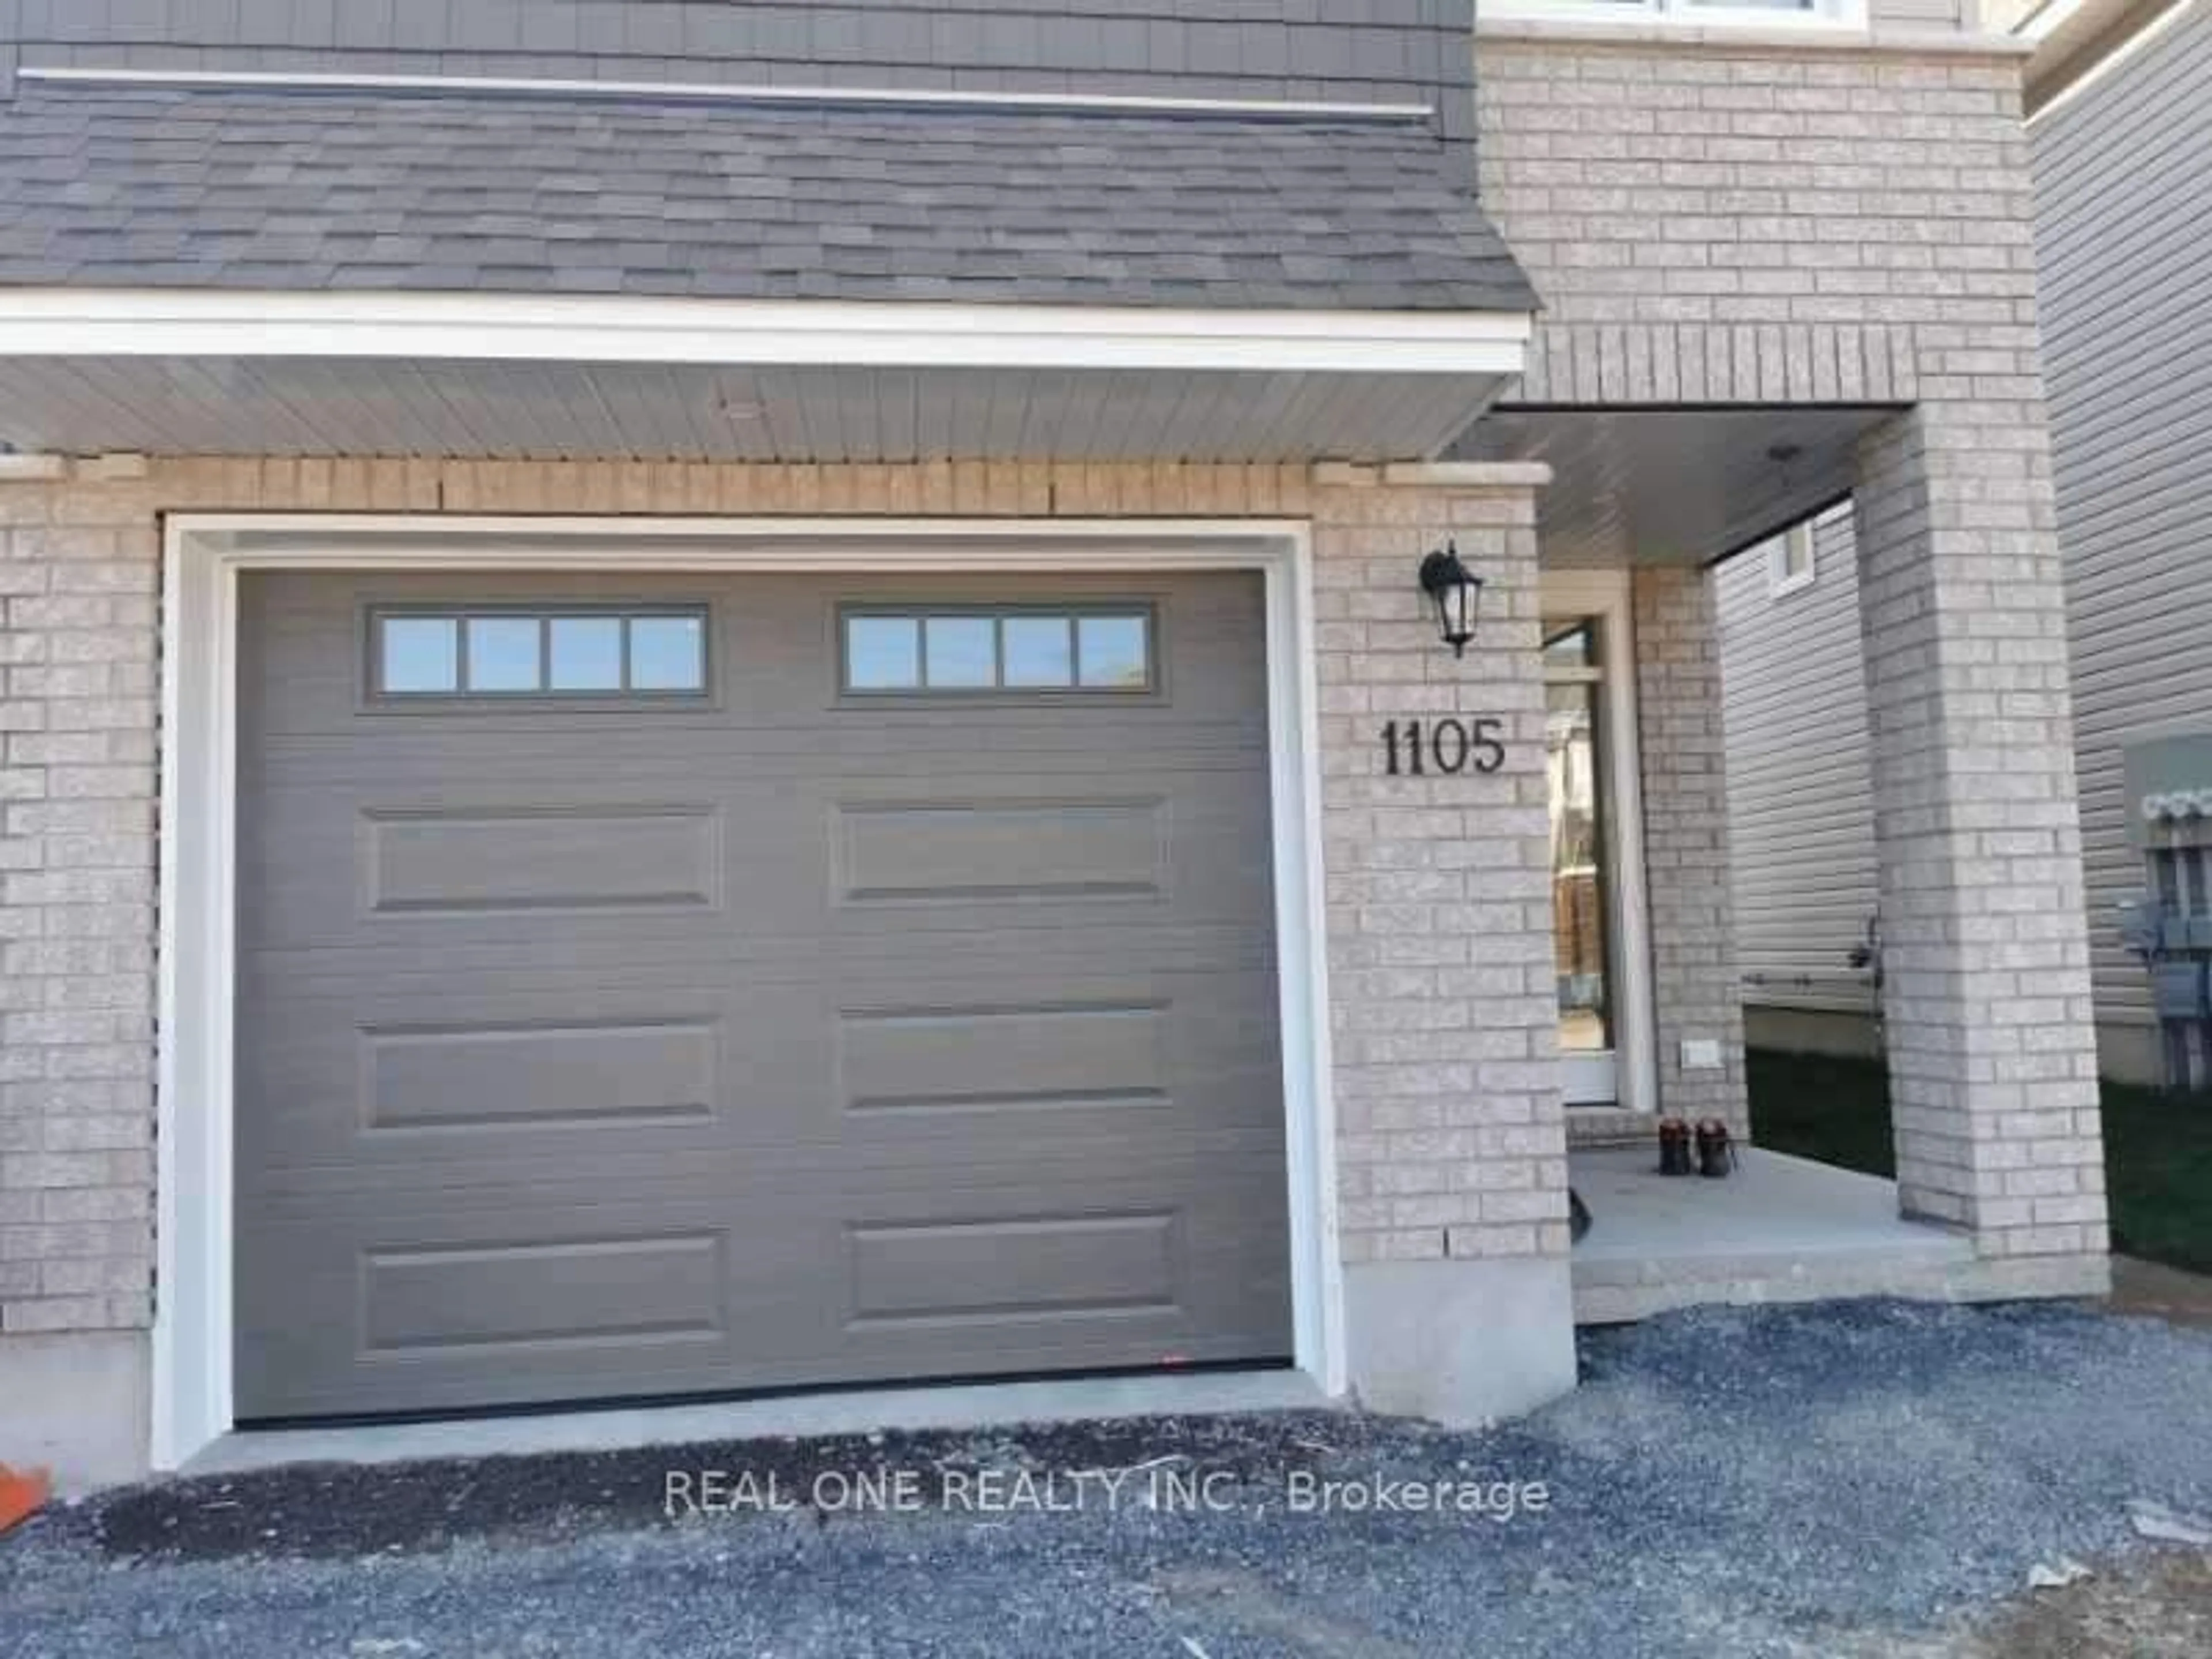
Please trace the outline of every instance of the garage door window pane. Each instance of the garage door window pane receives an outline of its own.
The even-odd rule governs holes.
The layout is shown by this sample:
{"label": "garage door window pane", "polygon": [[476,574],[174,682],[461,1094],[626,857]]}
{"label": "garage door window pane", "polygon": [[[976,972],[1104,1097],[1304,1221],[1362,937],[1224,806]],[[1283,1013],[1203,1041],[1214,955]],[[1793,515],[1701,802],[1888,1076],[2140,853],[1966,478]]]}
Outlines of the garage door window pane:
{"label": "garage door window pane", "polygon": [[902,612],[873,606],[848,611],[841,617],[841,685],[848,693],[939,694],[1041,691],[1142,693],[1154,689],[1152,641],[1154,614],[1149,606],[1078,608],[1054,611],[1036,605],[1011,604],[939,612],[921,607]]}
{"label": "garage door window pane", "polygon": [[396,694],[452,693],[459,688],[458,623],[450,617],[386,618],[380,630],[377,684],[383,692]]}
{"label": "garage door window pane", "polygon": [[550,690],[570,693],[618,691],[623,688],[623,622],[613,617],[556,617],[549,621]]}
{"label": "garage door window pane", "polygon": [[919,620],[914,617],[860,616],[846,618],[846,684],[855,690],[916,690],[921,684]]}
{"label": "garage door window pane", "polygon": [[466,622],[467,687],[470,691],[506,693],[537,691],[541,686],[540,625],[537,617],[471,617]]}
{"label": "garage door window pane", "polygon": [[924,622],[927,684],[933,689],[989,689],[997,683],[996,623],[991,617],[931,617]]}
{"label": "garage door window pane", "polygon": [[464,704],[478,700],[520,704],[578,698],[701,696],[707,693],[707,609],[612,606],[595,611],[564,605],[541,610],[484,608],[470,614],[373,613],[370,624],[372,695],[381,697],[441,698]]}
{"label": "garage door window pane", "polygon": [[1097,689],[1141,690],[1149,683],[1150,670],[1146,619],[1141,616],[1082,617],[1078,622],[1080,683],[1084,687]]}
{"label": "garage door window pane", "polygon": [[632,617],[629,623],[630,688],[636,690],[695,692],[705,690],[704,632],[702,618],[690,617]]}
{"label": "garage door window pane", "polygon": [[1071,619],[1065,617],[1007,617],[1004,621],[1004,684],[1009,688],[1051,689],[1071,687],[1074,683]]}

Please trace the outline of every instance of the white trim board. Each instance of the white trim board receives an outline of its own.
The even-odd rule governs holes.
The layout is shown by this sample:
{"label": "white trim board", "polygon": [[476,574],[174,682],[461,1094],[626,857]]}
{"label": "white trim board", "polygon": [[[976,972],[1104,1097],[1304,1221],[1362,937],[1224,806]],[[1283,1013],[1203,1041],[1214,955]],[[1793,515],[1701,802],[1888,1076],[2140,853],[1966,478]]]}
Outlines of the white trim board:
{"label": "white trim board", "polygon": [[18,69],[19,80],[64,84],[115,84],[215,89],[358,91],[664,100],[747,104],[990,109],[1129,114],[1164,114],[1257,118],[1358,120],[1397,123],[1428,120],[1436,110],[1425,102],[1385,103],[884,87],[870,88],[305,70],[198,70],[174,69],[34,65]]}
{"label": "white trim board", "polygon": [[[1589,617],[1596,625],[1602,675],[1599,682],[1601,696],[1601,763],[1606,770],[1607,884],[1611,971],[1615,978],[1614,1105],[1626,1111],[1651,1114],[1659,1101],[1657,1040],[1641,783],[1642,766],[1638,707],[1632,573],[1623,568],[1541,572],[1539,605],[1547,617]],[[1598,1110],[1601,1103],[1583,1103]]]}
{"label": "white trim board", "polygon": [[924,302],[793,301],[653,297],[28,287],[0,291],[0,357],[380,358],[775,366],[1081,369],[1170,369],[1362,374],[1521,374],[1534,325],[1529,313],[1212,309]]}
{"label": "white trim board", "polygon": [[238,591],[240,573],[260,568],[756,571],[852,570],[857,559],[901,570],[1255,569],[1265,576],[1273,825],[1296,1364],[1332,1399],[1346,1390],[1346,1367],[1326,974],[1315,625],[1309,528],[1298,520],[706,520],[179,514],[165,525],[157,1141],[157,1302],[153,1336],[150,1455],[155,1469],[173,1470],[234,1427],[233,1121]]}

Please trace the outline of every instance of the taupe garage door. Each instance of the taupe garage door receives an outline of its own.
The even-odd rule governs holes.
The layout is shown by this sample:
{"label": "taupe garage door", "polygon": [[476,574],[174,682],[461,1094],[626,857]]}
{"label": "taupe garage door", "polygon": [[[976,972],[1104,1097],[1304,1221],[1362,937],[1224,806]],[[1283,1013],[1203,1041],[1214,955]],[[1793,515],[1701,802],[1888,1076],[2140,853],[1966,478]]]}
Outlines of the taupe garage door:
{"label": "taupe garage door", "polygon": [[1236,572],[1110,580],[749,576],[270,573],[246,577],[242,599],[237,1115],[238,1410],[250,1419],[1287,1356],[1290,1322],[1260,578]]}

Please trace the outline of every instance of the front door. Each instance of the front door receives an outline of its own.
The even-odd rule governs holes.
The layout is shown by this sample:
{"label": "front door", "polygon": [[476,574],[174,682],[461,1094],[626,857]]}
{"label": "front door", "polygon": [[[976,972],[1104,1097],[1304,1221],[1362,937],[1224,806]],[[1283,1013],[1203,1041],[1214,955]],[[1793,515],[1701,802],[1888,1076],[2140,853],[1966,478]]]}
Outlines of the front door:
{"label": "front door", "polygon": [[1569,1105],[1614,1104],[1620,1101],[1616,1032],[1607,789],[1606,786],[1605,668],[1597,618],[1573,617],[1547,620],[1544,626],[1550,842],[1554,916],[1554,950],[1564,1097]]}

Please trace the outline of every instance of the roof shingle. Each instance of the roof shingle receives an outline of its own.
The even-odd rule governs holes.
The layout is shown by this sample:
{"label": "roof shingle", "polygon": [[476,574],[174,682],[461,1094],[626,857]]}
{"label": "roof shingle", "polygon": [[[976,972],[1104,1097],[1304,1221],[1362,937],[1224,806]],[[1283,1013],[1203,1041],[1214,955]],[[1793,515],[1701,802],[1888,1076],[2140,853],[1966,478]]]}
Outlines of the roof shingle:
{"label": "roof shingle", "polygon": [[1464,168],[1425,125],[1404,122],[967,109],[775,106],[593,96],[41,85],[27,82],[0,108],[0,284],[618,294],[798,300],[988,301],[1200,307],[1525,311],[1535,303],[1525,279],[1461,179]]}

